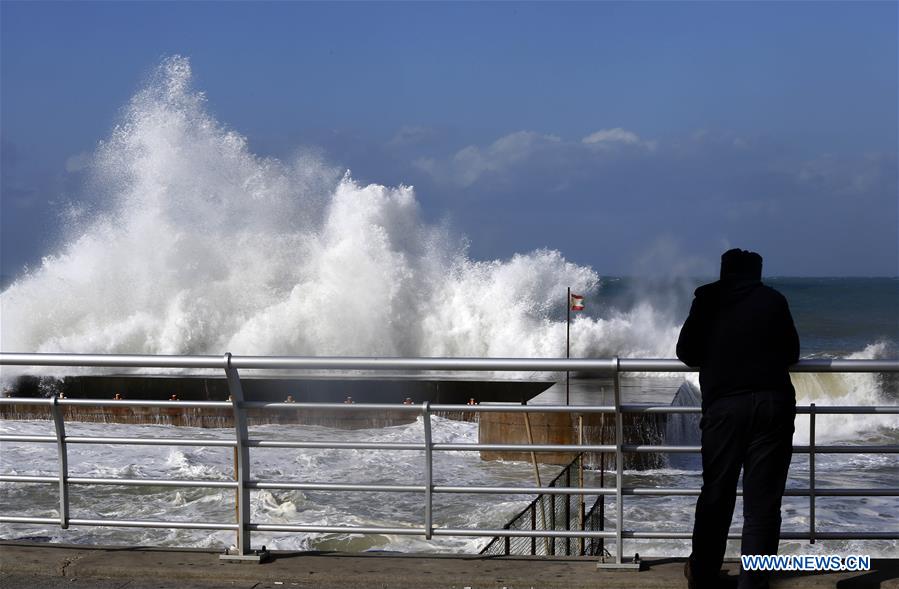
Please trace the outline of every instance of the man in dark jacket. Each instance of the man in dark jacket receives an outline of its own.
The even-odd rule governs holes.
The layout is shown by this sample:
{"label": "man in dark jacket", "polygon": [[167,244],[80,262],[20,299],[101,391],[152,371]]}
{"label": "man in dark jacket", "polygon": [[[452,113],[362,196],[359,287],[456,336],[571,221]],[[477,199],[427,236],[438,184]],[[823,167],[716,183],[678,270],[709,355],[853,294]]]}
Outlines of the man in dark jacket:
{"label": "man in dark jacket", "polygon": [[[690,557],[684,570],[691,588],[716,587],[734,508],[738,478],[743,469],[743,513],[742,554],[777,554],[781,522],[780,507],[791,457],[795,412],[795,394],[787,368],[799,360],[799,340],[786,299],[780,293],[761,282],[762,258],[757,253],[733,249],[722,254],[720,280],[697,288],[688,318],[682,328],[677,346],[677,357],[689,366],[698,367],[702,397],[702,417],[700,422],[702,446],[703,485],[697,504]],[[767,574],[742,571],[738,587],[768,587]]]}

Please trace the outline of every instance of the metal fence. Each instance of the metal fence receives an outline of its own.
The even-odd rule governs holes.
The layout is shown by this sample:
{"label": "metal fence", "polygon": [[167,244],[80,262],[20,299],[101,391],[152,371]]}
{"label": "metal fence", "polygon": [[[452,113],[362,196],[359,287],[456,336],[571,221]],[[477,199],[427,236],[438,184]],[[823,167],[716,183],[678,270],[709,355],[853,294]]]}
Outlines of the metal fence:
{"label": "metal fence", "polygon": [[[59,489],[59,519],[1,514],[0,522],[70,526],[104,526],[230,530],[237,532],[237,557],[252,555],[251,536],[254,531],[418,535],[429,539],[435,536],[571,539],[609,539],[615,547],[615,560],[609,566],[623,566],[624,539],[688,539],[691,532],[660,532],[625,528],[623,504],[626,495],[699,495],[699,489],[623,486],[623,453],[697,453],[700,447],[623,443],[623,413],[698,413],[700,408],[663,405],[622,405],[620,374],[638,372],[687,372],[692,370],[676,360],[628,359],[345,358],[222,356],[81,355],[0,353],[0,365],[220,369],[227,375],[231,402],[146,401],[123,400],[2,398],[0,404],[47,404],[54,423],[55,436],[1,435],[0,441],[57,444],[59,476],[0,475],[0,482],[57,484]],[[238,369],[334,370],[355,371],[536,371],[547,372],[586,371],[608,375],[614,380],[614,404],[610,406],[519,405],[440,405],[427,402],[417,405],[249,402],[244,399]],[[599,452],[615,454],[615,487],[454,486],[433,484],[433,453],[444,451],[480,451],[485,450],[519,452]],[[612,530],[516,529],[451,528],[435,526],[432,514],[433,495],[470,493],[560,496],[615,496],[614,525]],[[382,527],[267,524],[250,520],[250,491],[254,489],[283,489],[422,494],[424,514],[422,526]],[[421,450],[425,474],[420,484],[345,484],[258,480],[251,477],[250,448],[298,448],[388,450]],[[234,488],[238,513],[234,523],[90,519],[70,518],[68,505],[71,485],[109,485]],[[615,444],[508,444],[434,443],[431,436],[431,417],[436,412],[608,413],[615,416]],[[236,481],[102,478],[69,477],[67,461],[68,444],[118,444],[234,447],[236,451]],[[251,439],[247,430],[247,409],[294,410],[377,411],[387,408],[422,414],[423,443],[292,442]],[[180,438],[129,438],[66,436],[62,409],[65,405],[224,408],[234,409],[235,440],[219,440]],[[814,425],[817,414],[899,414],[899,406],[817,406],[797,406],[797,413],[808,415],[811,439],[808,446],[794,446],[793,452],[810,455],[809,488],[787,490],[786,495],[809,497],[809,532],[780,534],[785,539],[899,539],[899,530],[852,532],[818,531],[815,525],[815,499],[824,496],[899,496],[899,488],[815,488],[815,456],[830,453],[899,453],[899,445],[816,445]],[[848,372],[899,373],[898,360],[805,360],[790,368],[795,372]]]}
{"label": "metal fence", "polygon": [[[505,525],[503,529],[526,530],[556,530],[605,531],[604,507],[605,496],[588,497],[570,494],[562,495],[548,494],[544,492],[537,496],[529,505],[519,512]],[[603,537],[544,537],[538,541],[537,537],[506,537],[494,537],[479,553],[483,555],[525,555],[604,556],[609,554],[605,549]],[[580,453],[546,486],[550,488],[563,488],[584,487],[584,473],[597,477],[597,471],[584,469],[592,465],[585,465],[586,454]],[[587,509],[587,499],[592,499],[594,504]],[[599,484],[604,487],[604,480]]]}

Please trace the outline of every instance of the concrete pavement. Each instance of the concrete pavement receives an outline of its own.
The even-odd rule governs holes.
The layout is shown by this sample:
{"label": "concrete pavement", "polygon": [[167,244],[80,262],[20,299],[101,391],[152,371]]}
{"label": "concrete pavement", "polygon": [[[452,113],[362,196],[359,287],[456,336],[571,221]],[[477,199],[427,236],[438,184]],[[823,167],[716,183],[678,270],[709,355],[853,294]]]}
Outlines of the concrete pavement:
{"label": "concrete pavement", "polygon": [[[0,587],[29,589],[86,588],[109,589],[209,589],[219,587],[251,589],[344,589],[365,588],[526,589],[533,588],[684,589],[686,584],[682,574],[683,558],[647,559],[642,572],[597,570],[594,558],[485,557],[473,555],[422,555],[379,552],[345,553],[277,552],[272,561],[264,564],[237,564],[220,561],[217,553],[201,550],[70,546],[0,541]],[[772,589],[825,588],[899,588],[899,559],[880,559],[872,562],[872,570],[861,573],[778,573],[772,583]],[[731,580],[735,579],[736,563],[727,563]]]}

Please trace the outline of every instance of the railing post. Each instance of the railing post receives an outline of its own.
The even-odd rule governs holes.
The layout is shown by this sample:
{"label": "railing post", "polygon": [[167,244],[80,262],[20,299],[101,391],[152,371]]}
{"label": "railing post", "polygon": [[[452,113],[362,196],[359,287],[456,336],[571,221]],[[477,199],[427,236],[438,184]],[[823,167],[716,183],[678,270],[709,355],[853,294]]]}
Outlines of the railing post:
{"label": "railing post", "polygon": [[810,545],[815,543],[815,480],[815,425],[816,421],[815,408],[815,403],[810,403],[809,410],[809,417],[810,421],[809,428],[809,500],[810,514],[809,518],[810,526]]}
{"label": "railing post", "polygon": [[616,511],[616,564],[622,564],[623,560],[623,540],[622,531],[624,519],[623,514],[623,498],[622,491],[623,483],[622,479],[623,475],[623,454],[622,450],[623,440],[623,418],[620,407],[621,403],[620,378],[620,373],[618,369],[618,363],[616,360],[616,367],[614,375],[614,402],[616,422],[615,424],[616,430]]}
{"label": "railing post", "polygon": [[[571,512],[570,508],[571,500],[575,497],[569,494],[565,496],[564,514],[565,522],[565,530],[570,532]],[[566,556],[571,556],[571,538],[566,535],[565,542],[565,552]],[[570,465],[566,469],[566,488],[571,489],[571,470]]]}
{"label": "railing post", "polygon": [[250,477],[250,465],[249,448],[247,441],[249,437],[246,412],[241,382],[237,369],[231,366],[231,354],[227,352],[224,356],[224,368],[232,403],[235,432],[237,463],[237,517],[238,529],[237,536],[238,540],[234,551],[220,556],[221,559],[255,562],[262,562],[267,560],[268,554],[264,547],[259,551],[252,551],[251,546],[251,535],[249,527],[251,519],[250,491],[248,485]]}
{"label": "railing post", "polygon": [[67,450],[64,420],[63,409],[59,404],[59,397],[54,395],[50,409],[51,415],[53,420],[57,439],[59,475],[59,507],[60,527],[66,530],[69,526],[69,505],[68,482]]}
{"label": "railing post", "polygon": [[[583,532],[585,529],[585,498],[582,493],[577,496],[578,506],[578,529]],[[577,462],[578,464],[578,485],[579,489],[584,489],[584,470],[583,466],[584,454],[581,450],[578,456]],[[578,415],[578,445],[584,445],[583,426],[583,415]],[[585,538],[581,537],[578,540],[578,555],[583,557],[585,549]]]}
{"label": "railing post", "polygon": [[[550,529],[555,531],[557,529],[556,514],[556,494],[549,494],[550,504]],[[557,537],[550,537],[550,555],[556,555],[556,545]]]}
{"label": "railing post", "polygon": [[640,570],[640,563],[623,563],[623,527],[624,523],[623,508],[623,430],[623,415],[621,409],[620,360],[616,356],[613,376],[614,389],[615,427],[616,484],[616,526],[615,537],[617,554],[614,563],[604,563],[604,554],[597,567],[604,568]]}
{"label": "railing post", "polygon": [[[530,512],[531,530],[536,532],[536,502],[532,502]],[[536,555],[537,553],[536,549],[537,541],[536,535],[530,538],[531,550],[531,555]]]}
{"label": "railing post", "polygon": [[432,516],[433,465],[431,420],[430,407],[430,401],[423,401],[422,405],[425,451],[425,538],[429,540],[432,538],[433,523]]}

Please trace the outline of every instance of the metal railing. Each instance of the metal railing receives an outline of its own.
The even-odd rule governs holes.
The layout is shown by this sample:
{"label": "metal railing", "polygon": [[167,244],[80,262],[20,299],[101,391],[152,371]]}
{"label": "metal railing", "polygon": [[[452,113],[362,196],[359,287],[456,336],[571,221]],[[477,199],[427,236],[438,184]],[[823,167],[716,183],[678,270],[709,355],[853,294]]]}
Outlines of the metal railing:
{"label": "metal railing", "polygon": [[[605,499],[605,495],[598,496],[590,508],[585,511],[584,495],[559,495],[543,492],[509,520],[503,529],[536,530],[544,529],[559,530],[603,531],[604,527],[601,505]],[[604,554],[604,538],[576,538],[577,542],[572,542],[572,538],[543,538],[544,542],[537,542],[537,537],[523,538],[495,537],[480,551],[480,555],[564,555],[595,556]],[[575,486],[583,487],[585,453],[580,453],[551,480],[547,488],[569,488]]]}
{"label": "metal railing", "polygon": [[[625,529],[623,502],[626,495],[697,496],[700,489],[644,487],[624,487],[623,453],[696,453],[700,446],[624,444],[622,416],[626,413],[699,413],[700,408],[663,405],[622,405],[620,374],[638,372],[686,372],[694,370],[675,360],[627,359],[348,358],[221,356],[78,355],[0,353],[0,365],[156,368],[210,368],[224,370],[232,400],[228,402],[153,401],[70,399],[1,398],[0,404],[47,404],[56,430],[52,436],[0,435],[0,442],[56,443],[59,457],[59,476],[1,475],[0,482],[59,484],[59,518],[0,515],[0,522],[22,524],[59,524],[62,529],[71,526],[108,526],[150,528],[181,528],[236,531],[239,540],[236,549],[239,555],[251,555],[251,533],[258,531],[283,532],[419,535],[428,539],[438,536],[611,539],[616,548],[615,565],[623,565],[624,539],[688,539],[691,532],[665,532]],[[425,403],[414,405],[249,402],[244,399],[238,369],[405,371],[537,371],[546,372],[587,371],[611,376],[614,383],[613,406],[526,405],[446,405]],[[471,486],[434,485],[432,453],[444,451],[486,451],[522,452],[602,452],[615,454],[615,487],[581,487]],[[460,493],[542,495],[610,495],[615,497],[615,530],[587,530],[451,528],[434,526],[432,507],[434,495]],[[259,523],[250,520],[249,495],[252,489],[274,489],[422,493],[425,512],[421,526],[392,527],[296,525]],[[250,448],[284,448],[414,450],[423,451],[424,481],[415,485],[305,483],[251,479]],[[85,519],[69,517],[70,485],[111,485],[233,488],[238,498],[236,523]],[[69,444],[119,444],[235,447],[237,454],[236,480],[230,481],[69,477],[66,451]],[[614,415],[615,444],[502,444],[434,443],[431,437],[431,417],[437,412],[607,413]],[[419,413],[423,418],[423,443],[278,441],[250,439],[246,417],[249,408],[271,410],[298,410],[369,411],[386,409]],[[230,408],[234,411],[235,440],[176,438],[85,437],[65,435],[62,406],[100,406]],[[787,489],[786,496],[808,496],[811,515],[809,533],[782,533],[781,539],[899,539],[899,530],[854,532],[817,531],[814,518],[815,498],[826,496],[899,496],[899,488],[817,488],[815,484],[814,456],[831,453],[899,453],[899,445],[816,445],[814,434],[815,417],[824,414],[899,414],[899,406],[797,406],[797,413],[810,416],[810,445],[794,446],[793,452],[810,455],[810,477],[808,489]],[[899,372],[899,360],[805,360],[790,368],[794,372]]]}

